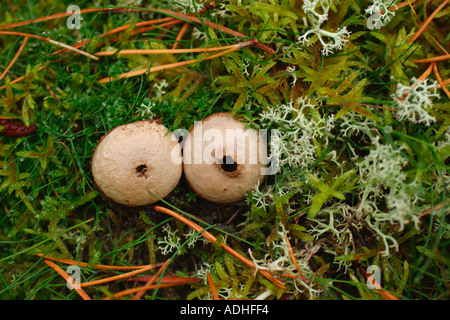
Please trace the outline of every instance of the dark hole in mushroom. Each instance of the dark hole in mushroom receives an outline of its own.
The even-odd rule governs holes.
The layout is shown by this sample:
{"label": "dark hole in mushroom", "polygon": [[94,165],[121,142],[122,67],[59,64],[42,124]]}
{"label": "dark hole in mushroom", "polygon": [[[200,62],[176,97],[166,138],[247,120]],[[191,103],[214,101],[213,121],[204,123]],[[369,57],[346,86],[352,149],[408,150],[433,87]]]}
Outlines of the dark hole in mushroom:
{"label": "dark hole in mushroom", "polygon": [[147,166],[144,164],[142,165],[140,165],[136,167],[136,172],[138,173],[138,177],[143,177],[143,175],[146,179],[147,175],[146,175],[148,168],[147,170]]}
{"label": "dark hole in mushroom", "polygon": [[233,172],[237,170],[237,162],[236,164],[231,156],[224,156],[222,160],[220,161],[221,167],[222,170],[228,172]]}

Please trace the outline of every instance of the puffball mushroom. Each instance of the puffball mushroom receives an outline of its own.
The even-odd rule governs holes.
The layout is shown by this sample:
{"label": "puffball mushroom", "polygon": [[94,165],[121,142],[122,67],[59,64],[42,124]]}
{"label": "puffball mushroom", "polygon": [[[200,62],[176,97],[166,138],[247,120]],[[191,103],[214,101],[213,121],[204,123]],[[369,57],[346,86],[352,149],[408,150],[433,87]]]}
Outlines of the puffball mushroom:
{"label": "puffball mushroom", "polygon": [[256,130],[250,128],[246,129],[244,123],[235,118],[228,112],[213,114],[202,121],[196,123],[184,140],[183,153],[183,166],[185,176],[190,186],[196,194],[214,203],[230,203],[244,199],[248,191],[263,181],[264,177],[263,173],[265,166],[261,160],[267,159],[267,143]]}
{"label": "puffball mushroom", "polygon": [[[97,186],[105,196],[118,203],[130,206],[140,206],[152,204],[160,200],[149,192],[150,191],[162,199],[168,195],[179,182],[182,173],[181,148],[176,137],[163,125],[151,120],[144,120],[116,127],[102,137],[92,157],[92,173]],[[179,156],[180,161],[173,161],[177,159],[173,155]]]}

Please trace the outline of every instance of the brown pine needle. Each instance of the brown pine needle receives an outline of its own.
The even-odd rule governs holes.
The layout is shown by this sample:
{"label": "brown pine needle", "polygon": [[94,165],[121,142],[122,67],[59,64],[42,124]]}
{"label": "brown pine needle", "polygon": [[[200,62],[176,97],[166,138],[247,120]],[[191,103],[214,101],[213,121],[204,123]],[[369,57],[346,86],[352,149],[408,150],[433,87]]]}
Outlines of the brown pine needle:
{"label": "brown pine needle", "polygon": [[408,41],[412,43],[413,42],[424,32],[427,27],[438,13],[445,7],[450,0],[445,0],[444,2],[440,4],[436,10],[431,14],[419,29],[416,33],[416,34]]}
{"label": "brown pine needle", "polygon": [[[139,270],[148,267],[152,265],[130,266],[119,266],[99,265],[95,265],[91,268],[93,269],[104,270],[118,270],[116,271],[124,270]],[[50,260],[70,265],[74,265],[82,267],[88,267],[88,263],[75,261],[74,260],[64,259],[55,258],[50,256],[45,256],[41,253],[38,253],[37,256],[42,257],[47,260]],[[154,266],[158,266],[162,264],[159,263],[154,265]]]}
{"label": "brown pine needle", "polygon": [[[167,69],[174,68],[187,65],[192,64],[198,61],[196,58],[191,60],[183,61],[175,63],[158,66],[136,70],[129,72],[121,74],[118,78],[114,78],[110,77],[100,79],[98,83],[106,83],[117,80],[137,76],[143,74]],[[229,49],[224,51],[207,57],[203,59],[203,61],[213,59],[248,46],[255,44],[256,39],[252,40],[241,43],[234,45]]]}
{"label": "brown pine needle", "polygon": [[217,290],[211,276],[209,272],[207,272],[207,278],[208,282],[213,298],[213,300],[220,300]]}
{"label": "brown pine needle", "polygon": [[0,34],[9,35],[14,35],[33,38],[37,39],[56,45],[67,49],[78,53],[86,56],[90,58],[95,60],[99,60],[99,58],[95,56],[78,49],[60,42],[47,38],[32,34],[25,33],[12,31],[0,31]]}
{"label": "brown pine needle", "polygon": [[450,99],[450,92],[446,87],[444,84],[439,72],[438,68],[437,67],[437,63],[433,62],[433,70],[436,78],[441,86],[442,89],[446,94]]}
{"label": "brown pine needle", "polygon": [[157,267],[157,265],[149,265],[149,266],[136,270],[119,275],[106,278],[92,281],[86,282],[80,284],[80,287],[87,287],[114,281],[128,278],[137,275],[137,274],[151,270]]}
{"label": "brown pine needle", "polygon": [[[213,244],[217,243],[217,238],[207,231],[195,223],[179,214],[169,209],[159,206],[155,206],[154,210],[171,216],[179,220],[198,232],[209,241]],[[226,251],[241,261],[248,266],[254,269],[269,280],[282,289],[286,289],[284,285],[281,281],[277,279],[269,272],[265,270],[256,269],[256,267],[254,263],[224,243],[221,243],[221,247]]]}
{"label": "brown pine needle", "polygon": [[0,80],[4,79],[3,78],[15,63],[18,58],[23,50],[29,38],[30,37],[24,37],[23,41],[14,57],[4,71],[0,76]]}
{"label": "brown pine needle", "polygon": [[[72,279],[64,270],[57,265],[51,261],[44,259],[44,262],[52,268],[59,274],[67,281],[71,281],[68,279]],[[91,300],[91,299],[86,293],[84,290],[72,283],[73,285],[73,287],[83,300]]]}

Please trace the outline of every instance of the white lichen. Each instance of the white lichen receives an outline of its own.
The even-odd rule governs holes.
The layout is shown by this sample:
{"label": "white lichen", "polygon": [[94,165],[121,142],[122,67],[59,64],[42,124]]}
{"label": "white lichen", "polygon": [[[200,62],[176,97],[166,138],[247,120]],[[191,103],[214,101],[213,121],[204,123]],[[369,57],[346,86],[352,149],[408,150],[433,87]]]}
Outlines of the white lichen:
{"label": "white lichen", "polygon": [[438,87],[437,80],[428,85],[428,79],[421,81],[415,78],[412,78],[412,84],[410,85],[397,84],[397,89],[395,95],[393,98],[397,106],[397,111],[395,114],[398,120],[403,121],[409,121],[413,123],[421,123],[428,125],[436,121],[435,117],[429,113],[429,111],[433,105],[432,98],[439,98],[439,94],[434,90]]}
{"label": "white lichen", "polygon": [[328,14],[332,0],[305,0],[302,8],[308,17],[311,28],[298,38],[298,40],[301,45],[309,45],[311,37],[315,35],[323,46],[322,53],[324,55],[328,55],[334,53],[335,50],[341,50],[348,41],[351,32],[344,26],[338,29],[334,32],[322,29],[322,25],[328,18]]}

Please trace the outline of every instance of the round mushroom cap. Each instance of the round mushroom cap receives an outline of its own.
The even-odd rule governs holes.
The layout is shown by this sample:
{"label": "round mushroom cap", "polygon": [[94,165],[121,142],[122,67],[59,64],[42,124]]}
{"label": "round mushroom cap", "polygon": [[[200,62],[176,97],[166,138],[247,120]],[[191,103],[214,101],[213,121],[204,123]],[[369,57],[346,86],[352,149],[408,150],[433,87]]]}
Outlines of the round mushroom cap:
{"label": "round mushroom cap", "polygon": [[114,128],[101,139],[92,157],[92,173],[97,186],[105,196],[118,203],[130,206],[141,206],[156,203],[159,199],[153,195],[149,191],[161,198],[165,197],[175,188],[179,181],[182,173],[181,148],[176,137],[163,125],[151,120],[143,120]]}
{"label": "round mushroom cap", "polygon": [[191,188],[200,196],[212,202],[227,204],[244,199],[249,191],[264,180],[263,168],[267,166],[260,161],[267,161],[267,143],[256,130],[250,128],[246,129],[244,123],[232,117],[230,112],[223,112],[214,114],[200,122],[196,123],[185,139],[183,150],[183,161],[184,173]]}

